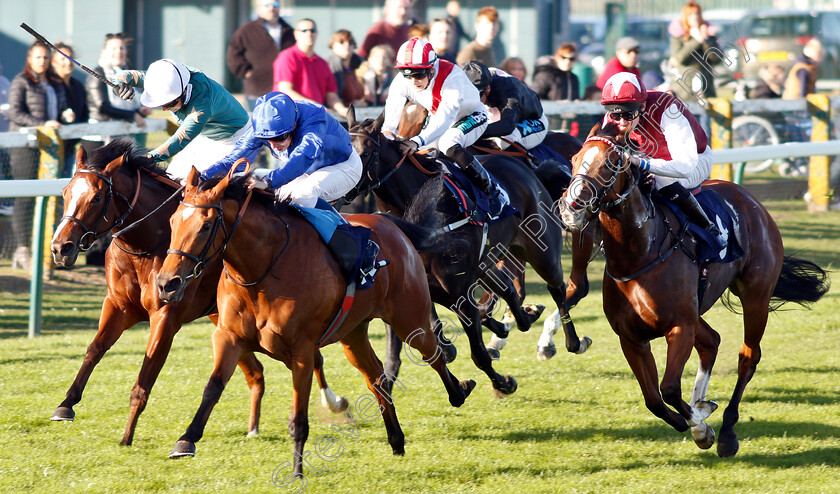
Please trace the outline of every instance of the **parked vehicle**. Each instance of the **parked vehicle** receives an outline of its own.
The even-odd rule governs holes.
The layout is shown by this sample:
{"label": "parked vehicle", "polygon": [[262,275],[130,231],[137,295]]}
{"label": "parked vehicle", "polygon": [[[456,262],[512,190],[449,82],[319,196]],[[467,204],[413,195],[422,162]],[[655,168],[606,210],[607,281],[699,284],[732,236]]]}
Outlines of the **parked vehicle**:
{"label": "parked vehicle", "polygon": [[743,37],[743,43],[752,59],[746,64],[740,57],[735,72],[748,79],[756,79],[758,71],[764,64],[778,64],[788,70],[793,64],[796,58],[801,54],[804,44],[815,37],[821,41],[825,51],[819,74],[820,79],[840,79],[840,12],[788,10],[758,11],[749,14],[737,24]]}

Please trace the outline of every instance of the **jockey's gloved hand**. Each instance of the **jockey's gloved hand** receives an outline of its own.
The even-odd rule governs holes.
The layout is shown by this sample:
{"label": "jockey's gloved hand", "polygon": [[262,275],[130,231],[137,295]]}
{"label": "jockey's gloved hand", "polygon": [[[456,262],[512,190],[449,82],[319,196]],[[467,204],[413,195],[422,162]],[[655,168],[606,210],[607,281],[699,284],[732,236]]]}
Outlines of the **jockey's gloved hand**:
{"label": "jockey's gloved hand", "polygon": [[416,151],[419,146],[417,142],[408,138],[407,140],[403,140],[399,142],[399,151],[404,155],[410,154]]}
{"label": "jockey's gloved hand", "polygon": [[249,188],[264,190],[269,189],[269,183],[265,180],[260,180],[253,177],[248,178],[248,184]]}
{"label": "jockey's gloved hand", "polygon": [[625,160],[630,164],[634,166],[638,167],[643,171],[649,171],[649,160],[645,158],[647,157],[634,155],[627,153],[625,156]]}
{"label": "jockey's gloved hand", "polygon": [[115,95],[126,101],[131,101],[135,95],[135,91],[132,86],[125,82],[120,82],[117,86],[113,87],[113,91]]}

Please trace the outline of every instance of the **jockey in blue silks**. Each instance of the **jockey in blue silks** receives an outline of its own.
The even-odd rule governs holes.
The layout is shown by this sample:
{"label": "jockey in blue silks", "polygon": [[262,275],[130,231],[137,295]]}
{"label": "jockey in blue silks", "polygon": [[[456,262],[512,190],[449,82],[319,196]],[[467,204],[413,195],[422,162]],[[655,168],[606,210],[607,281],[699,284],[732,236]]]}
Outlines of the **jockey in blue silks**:
{"label": "jockey in blue silks", "polygon": [[258,99],[245,134],[238,140],[232,152],[201,173],[205,179],[223,172],[228,172],[235,161],[241,157],[253,162],[262,147],[268,145],[273,155],[281,160],[282,164],[256,183],[257,188],[277,189],[277,197],[307,208],[315,208],[319,198],[330,203],[344,196],[358,183],[362,173],[362,163],[358,154],[352,146],[349,133],[321,105],[305,101],[294,101],[287,94],[272,91]]}

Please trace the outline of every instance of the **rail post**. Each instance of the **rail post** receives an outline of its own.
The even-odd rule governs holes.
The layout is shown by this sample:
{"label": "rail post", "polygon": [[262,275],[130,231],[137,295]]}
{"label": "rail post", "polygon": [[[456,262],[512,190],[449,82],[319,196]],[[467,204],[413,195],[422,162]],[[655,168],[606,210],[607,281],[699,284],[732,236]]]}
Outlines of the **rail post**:
{"label": "rail post", "polygon": [[[713,150],[726,149],[732,148],[732,106],[729,100],[718,98],[708,98],[709,105],[707,111],[710,118],[710,145]],[[740,183],[741,179],[741,172],[733,178],[733,169],[731,163],[713,165],[711,178],[720,179]]]}
{"label": "rail post", "polygon": [[[808,204],[809,211],[816,212],[827,211],[831,197],[831,192],[829,181],[830,156],[811,156],[809,163],[809,176],[808,180],[810,197]],[[829,141],[830,126],[831,122],[830,113],[830,101],[828,96],[823,94],[811,94],[806,96],[808,110],[811,115],[811,142]]]}

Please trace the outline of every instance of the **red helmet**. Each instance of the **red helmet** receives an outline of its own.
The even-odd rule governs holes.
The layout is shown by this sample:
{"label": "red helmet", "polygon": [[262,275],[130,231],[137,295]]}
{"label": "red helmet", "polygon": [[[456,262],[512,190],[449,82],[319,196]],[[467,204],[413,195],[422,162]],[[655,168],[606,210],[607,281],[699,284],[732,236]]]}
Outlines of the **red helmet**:
{"label": "red helmet", "polygon": [[608,111],[619,110],[623,110],[636,111],[646,100],[647,94],[644,86],[635,74],[628,72],[619,72],[610,77],[604,86],[602,93],[602,99],[601,104],[605,106]]}
{"label": "red helmet", "polygon": [[430,72],[438,58],[431,44],[419,38],[415,37],[404,43],[399,49],[396,58],[395,68],[405,75],[413,75],[424,72]]}

